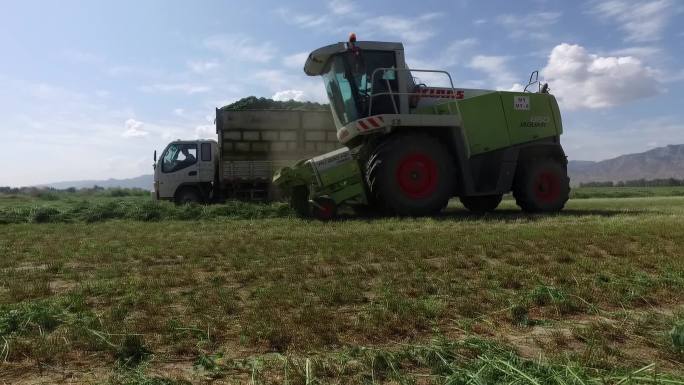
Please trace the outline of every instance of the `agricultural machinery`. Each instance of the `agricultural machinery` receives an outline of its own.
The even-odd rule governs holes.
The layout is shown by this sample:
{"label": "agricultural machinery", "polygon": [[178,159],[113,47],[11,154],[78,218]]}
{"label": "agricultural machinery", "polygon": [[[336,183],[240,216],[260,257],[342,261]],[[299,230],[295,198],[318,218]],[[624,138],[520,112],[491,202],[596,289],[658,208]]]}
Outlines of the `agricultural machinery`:
{"label": "agricultural machinery", "polygon": [[[458,197],[466,208],[475,212],[486,212],[496,209],[505,194],[512,191],[518,206],[526,212],[553,212],[561,210],[568,199],[569,187],[566,157],[560,143],[562,124],[558,105],[547,84],[541,84],[535,71],[523,93],[454,87],[450,73],[439,70],[411,69],[405,64],[403,44],[387,42],[357,41],[352,33],[349,40],[320,48],[310,53],[304,66],[306,75],[323,77],[339,141],[344,147],[278,170],[273,181],[290,196],[291,204],[299,214],[325,219],[334,218],[340,206],[349,206],[360,211],[371,211],[400,216],[419,216],[436,214],[446,206],[450,198]],[[421,78],[432,81],[442,79],[439,85],[426,84]]]}

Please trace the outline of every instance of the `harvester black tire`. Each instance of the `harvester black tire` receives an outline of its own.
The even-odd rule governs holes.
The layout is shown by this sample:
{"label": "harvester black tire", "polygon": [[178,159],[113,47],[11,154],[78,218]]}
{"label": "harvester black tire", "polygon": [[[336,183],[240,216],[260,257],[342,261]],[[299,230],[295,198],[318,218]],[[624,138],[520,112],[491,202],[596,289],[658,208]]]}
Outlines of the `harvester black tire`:
{"label": "harvester black tire", "polygon": [[427,134],[395,134],[377,146],[369,157],[366,169],[366,179],[372,201],[377,203],[387,214],[405,216],[422,216],[436,214],[444,208],[455,191],[455,166],[453,158],[447,148],[436,139]]}
{"label": "harvester black tire", "polygon": [[185,204],[202,203],[203,201],[202,197],[200,193],[196,188],[192,187],[182,187],[176,194],[174,200],[176,204],[181,205]]}
{"label": "harvester black tire", "polygon": [[534,160],[526,164],[521,164],[515,177],[513,189],[513,194],[517,204],[523,211],[532,213],[547,212],[557,212],[563,209],[569,197],[570,188],[566,165],[558,160],[550,159],[545,159],[541,160]]}
{"label": "harvester black tire", "polygon": [[474,213],[484,213],[488,212],[493,211],[497,208],[500,203],[502,199],[502,194],[496,194],[494,195],[479,196],[461,197],[459,198],[464,207],[470,211]]}
{"label": "harvester black tire", "polygon": [[290,196],[290,206],[295,212],[297,216],[305,218],[311,216],[311,206],[309,202],[309,192],[307,186],[296,186],[292,188]]}

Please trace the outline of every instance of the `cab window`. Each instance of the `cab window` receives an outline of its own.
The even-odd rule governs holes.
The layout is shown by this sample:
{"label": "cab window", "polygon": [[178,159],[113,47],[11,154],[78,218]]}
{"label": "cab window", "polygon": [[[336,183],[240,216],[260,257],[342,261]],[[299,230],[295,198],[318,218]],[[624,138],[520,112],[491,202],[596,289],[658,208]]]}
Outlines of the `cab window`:
{"label": "cab window", "polygon": [[162,158],[162,172],[169,173],[183,169],[193,165],[197,162],[197,144],[172,144],[166,150]]}
{"label": "cab window", "polygon": [[211,161],[212,159],[211,147],[211,143],[202,143],[201,146],[201,160],[205,162]]}

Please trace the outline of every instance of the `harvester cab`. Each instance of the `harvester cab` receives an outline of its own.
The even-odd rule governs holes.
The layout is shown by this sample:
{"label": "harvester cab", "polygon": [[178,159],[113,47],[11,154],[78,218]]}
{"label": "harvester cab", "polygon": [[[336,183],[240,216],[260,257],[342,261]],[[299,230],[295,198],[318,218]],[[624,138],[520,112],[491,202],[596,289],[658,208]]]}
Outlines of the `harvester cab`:
{"label": "harvester cab", "polygon": [[[319,48],[310,53],[304,66],[306,75],[323,77],[339,140],[346,148],[301,162],[276,174],[274,181],[293,196],[292,204],[300,213],[328,217],[342,204],[398,215],[431,215],[444,208],[451,197],[458,196],[467,209],[477,212],[491,211],[497,207],[503,194],[512,191],[518,205],[526,211],[544,212],[561,210],[568,198],[567,160],[558,140],[563,129],[557,101],[539,81],[538,71],[533,73],[524,92],[508,92],[491,90],[456,88],[448,72],[439,70],[409,69],[405,62],[402,43],[360,41],[352,34],[349,40]],[[430,81],[430,85],[423,84],[419,77]],[[538,92],[529,92],[536,84]]]}

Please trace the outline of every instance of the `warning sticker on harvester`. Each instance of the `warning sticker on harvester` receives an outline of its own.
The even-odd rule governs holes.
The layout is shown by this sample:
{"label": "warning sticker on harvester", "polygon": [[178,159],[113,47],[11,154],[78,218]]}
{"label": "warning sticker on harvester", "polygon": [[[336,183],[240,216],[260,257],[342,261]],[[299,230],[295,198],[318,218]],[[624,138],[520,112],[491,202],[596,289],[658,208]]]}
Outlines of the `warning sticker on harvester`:
{"label": "warning sticker on harvester", "polygon": [[325,154],[312,158],[312,160],[319,172],[336,167],[344,163],[351,161],[352,159],[351,153],[347,147],[343,147],[332,152]]}
{"label": "warning sticker on harvester", "polygon": [[514,109],[517,110],[530,110],[530,103],[529,96],[515,96],[514,99]]}

